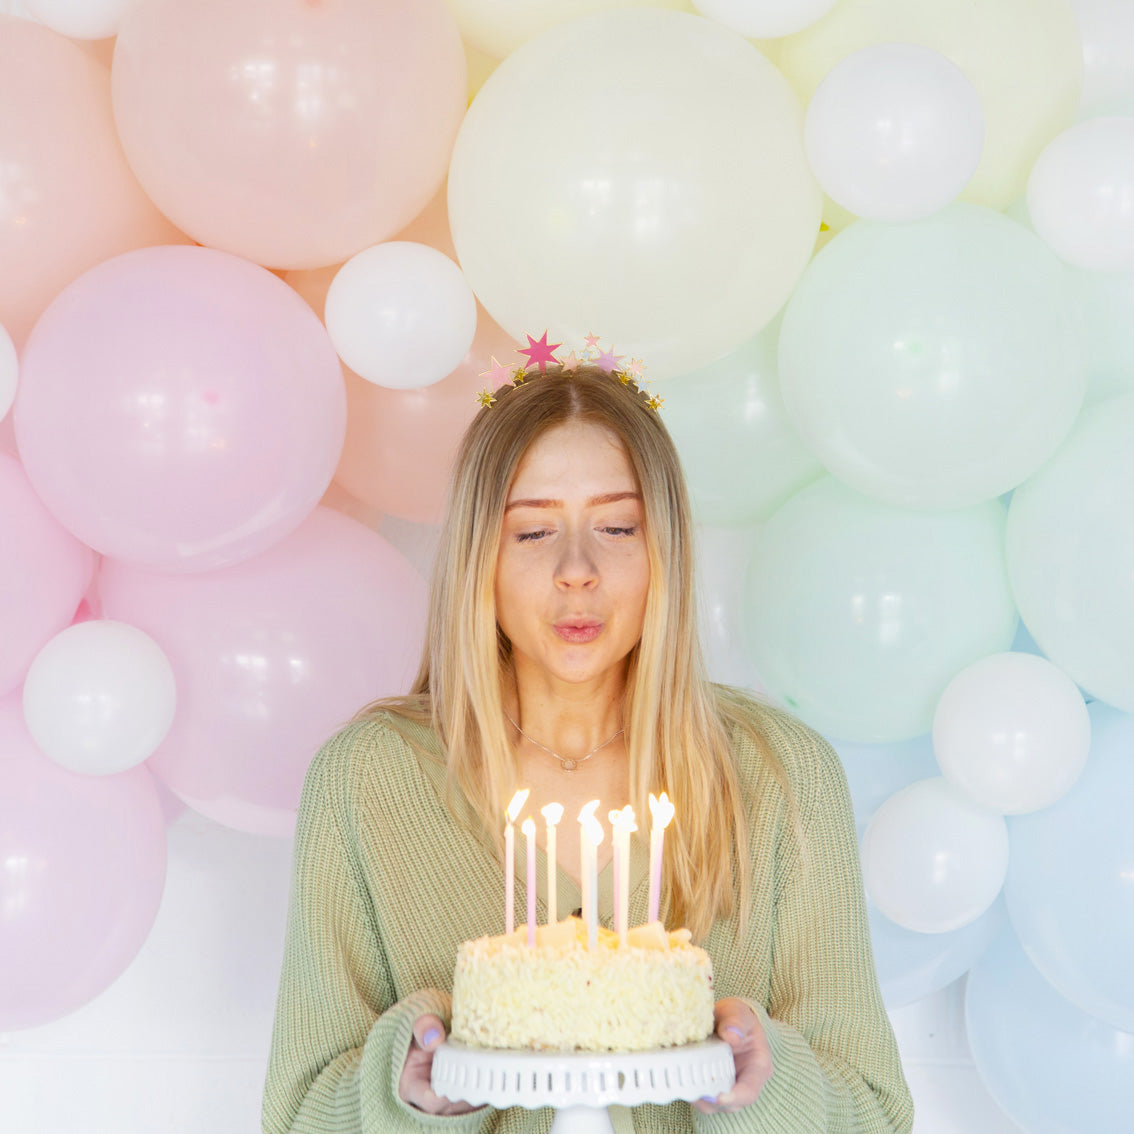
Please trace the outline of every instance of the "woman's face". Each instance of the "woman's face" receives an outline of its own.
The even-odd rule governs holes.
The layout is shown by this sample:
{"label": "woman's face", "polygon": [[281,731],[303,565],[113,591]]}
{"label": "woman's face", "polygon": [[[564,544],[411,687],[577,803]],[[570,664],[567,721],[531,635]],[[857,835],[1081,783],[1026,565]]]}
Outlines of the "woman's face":
{"label": "woman's face", "polygon": [[596,424],[574,422],[555,427],[540,436],[525,453],[508,494],[497,561],[495,592],[498,623],[511,642],[517,676],[576,685],[624,677],[626,657],[641,637],[649,580],[649,566],[643,527],[643,504],[629,460],[615,434]]}

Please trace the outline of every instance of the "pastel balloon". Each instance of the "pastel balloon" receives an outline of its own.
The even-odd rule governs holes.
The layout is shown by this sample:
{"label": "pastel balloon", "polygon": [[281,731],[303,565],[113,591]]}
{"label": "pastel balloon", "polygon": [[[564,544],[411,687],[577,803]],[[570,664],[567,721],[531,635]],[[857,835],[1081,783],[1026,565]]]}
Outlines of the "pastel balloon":
{"label": "pastel balloon", "polygon": [[74,39],[97,40],[117,35],[131,0],[22,0],[28,12],[43,24],[62,35]]}
{"label": "pastel balloon", "polygon": [[143,767],[106,777],[79,775],[61,768],[38,751],[23,722],[19,698],[13,695],[0,702],[0,862],[6,865],[0,873],[0,970],[10,976],[0,983],[0,1031],[37,1027],[72,1013],[110,986],[130,965],[152,929],[164,887],[166,864],[165,822],[152,776]]}
{"label": "pastel balloon", "polygon": [[1024,814],[1049,806],[1069,790],[1082,772],[1090,745],[1090,722],[1083,696],[1073,681],[1049,661],[1031,654],[1004,652],[978,660],[959,672],[944,690],[934,713],[933,748],[943,776],[977,802],[1002,814]]}
{"label": "pastel balloon", "polygon": [[1021,617],[1044,654],[1089,694],[1126,711],[1134,711],[1134,578],[1128,566],[1134,561],[1134,529],[1128,521],[1134,509],[1134,394],[1111,399],[1085,410],[1070,437],[1050,461],[1014,492],[1009,510],[1005,541],[1007,569]]}
{"label": "pastel balloon", "polygon": [[158,574],[106,559],[100,567],[100,589],[106,617],[131,623],[153,638],[171,661],[178,691],[177,710],[169,733],[147,766],[190,807],[225,825],[254,833],[283,836],[291,834],[305,771],[317,748],[369,700],[403,691],[416,671],[424,628],[424,582],[414,569],[378,535],[349,518],[320,506],[281,542],[252,560],[194,575]]}
{"label": "pastel balloon", "polygon": [[176,705],[176,689],[171,664],[154,641],[135,627],[111,620],[85,620],[58,633],[40,650],[27,673],[22,696],[24,716],[29,732],[42,752],[63,768],[86,775],[112,775],[138,765],[151,756],[170,729]]}
{"label": "pastel balloon", "polygon": [[753,543],[758,536],[752,529],[741,527],[710,527],[699,524],[696,535],[696,568],[702,633],[704,642],[706,667],[711,680],[762,692],[763,688],[745,652],[742,637],[739,631],[744,597],[744,578]]}
{"label": "pastel balloon", "polygon": [[698,521],[711,526],[743,525],[765,520],[792,494],[824,473],[823,467],[803,443],[787,415],[779,385],[776,356],[779,321],[775,321],[731,354],[682,376],[659,381],[652,389],[665,400],[660,414],[678,448]]}
{"label": "pastel balloon", "polygon": [[73,42],[31,21],[0,15],[0,214],[0,319],[18,347],[23,345],[36,319],[54,296],[75,277],[111,256],[147,245],[178,242],[185,239],[148,199],[127,164],[113,123],[108,72]]}
{"label": "pastel balloon", "polygon": [[1092,746],[1084,771],[1070,791],[1050,807],[1010,820],[1012,859],[1005,890],[1011,922],[1028,956],[1055,989],[1083,1011],[1125,1031],[1134,1033],[1134,973],[1130,965],[1130,943],[1134,938],[1134,896],[1130,881],[1130,864],[1134,859],[1134,826],[1130,822],[1130,803],[1134,796],[1134,762],[1130,757],[1134,740],[1134,718],[1103,703],[1088,705],[1092,728]]}
{"label": "pastel balloon", "polygon": [[1022,1129],[1034,1134],[1060,1134],[1072,1130],[1089,1130],[1098,1134],[1120,1134],[1128,1128],[1134,1104],[1134,1035],[1080,1009],[1058,994],[1036,969],[1010,930],[995,942],[972,969],[965,986],[965,1023],[968,1042],[980,1080],[1004,1112]]}
{"label": "pastel balloon", "polygon": [[821,18],[834,6],[836,0],[693,0],[695,7],[705,16],[721,23],[748,38],[769,38],[786,36],[799,31]]}
{"label": "pastel balloon", "polygon": [[804,159],[799,101],[776,69],[753,45],[713,22],[684,13],[647,8],[609,11],[558,25],[511,54],[485,83],[461,126],[449,171],[449,212],[454,242],[467,279],[487,311],[517,340],[548,327],[552,342],[578,343],[594,330],[620,354],[645,359],[651,379],[683,374],[736,349],[769,322],[789,295],[811,253],[819,223],[821,194]]}
{"label": "pastel balloon", "polygon": [[983,0],[978,4],[961,4],[951,0],[840,0],[828,15],[780,44],[776,63],[807,105],[821,82],[837,63],[858,50],[880,43],[914,43],[941,53],[964,71],[981,99],[985,124],[985,144],[979,166],[962,194],[963,199],[995,208],[1005,207],[1023,190],[1030,169],[1043,146],[1072,122],[1080,98],[1083,64],[1078,28],[1069,0]]}
{"label": "pastel balloon", "polygon": [[805,443],[834,475],[859,491],[900,507],[935,509],[961,508],[1001,494],[1029,477],[1068,435],[1082,404],[1086,383],[1085,354],[1065,266],[1033,233],[992,210],[958,202],[929,217],[902,226],[865,221],[842,232],[813,259],[785,310],[779,345],[780,384],[788,414]]}
{"label": "pastel balloon", "polygon": [[898,791],[917,781],[938,775],[940,770],[934,756],[931,738],[928,733],[904,741],[884,744],[872,744],[838,740],[835,745],[846,775],[856,822],[860,837],[870,819],[883,802]]}
{"label": "pastel balloon", "polygon": [[278,268],[307,268],[342,262],[363,248],[388,238],[423,208],[442,181],[455,134],[466,105],[465,59],[456,26],[442,0],[340,0],[336,3],[280,4],[274,0],[156,0],[131,7],[118,35],[113,72],[114,113],[123,147],[143,187],[162,211],[199,242]]}
{"label": "pastel balloon", "polygon": [[0,697],[17,689],[40,648],[49,638],[68,626],[89,584],[94,568],[94,553],[63,528],[38,497],[17,458],[0,451],[0,548],[0,627]]}
{"label": "pastel balloon", "polygon": [[824,191],[841,206],[859,217],[895,222],[925,217],[951,202],[965,188],[980,161],[985,133],[980,98],[963,71],[939,52],[911,43],[886,43],[869,46],[846,57],[827,74],[812,97],[805,119],[805,144],[809,163]]}
{"label": "pastel balloon", "polygon": [[858,494],[826,476],[800,491],[778,510],[762,528],[748,569],[743,624],[747,654],[769,693],[826,736],[867,743],[897,742],[928,732],[940,693],[959,670],[984,655],[1009,648],[1018,621],[1003,560],[1004,510],[997,500],[953,511],[921,512],[892,508]]}
{"label": "pastel balloon", "polygon": [[359,376],[384,387],[403,389],[429,385],[446,377],[461,363],[472,345],[476,330],[476,299],[455,262],[428,245],[395,240],[366,249],[352,257],[335,275],[326,297],[325,321],[332,343],[343,362]]}
{"label": "pastel balloon", "polygon": [[1067,129],[1045,147],[1031,171],[1027,188],[1027,208],[1037,233],[1069,264],[1091,271],[1134,271],[1134,118],[1114,116],[1089,119]]}
{"label": "pastel balloon", "polygon": [[1083,52],[1084,70],[1081,111],[1088,112],[1134,96],[1134,8],[1124,0],[1070,0],[1080,30]]}
{"label": "pastel balloon", "polygon": [[160,570],[205,570],[235,562],[264,550],[293,530],[314,507],[331,478],[342,447],[346,407],[340,367],[323,325],[286,284],[264,269],[215,249],[165,247],[139,250],[100,264],[68,287],[42,316],[25,352],[15,414],[16,434],[29,476],[51,511],[71,532],[103,554]]}
{"label": "pastel balloon", "polygon": [[10,334],[0,325],[0,419],[4,418],[14,402],[18,379],[18,356]]}
{"label": "pastel balloon", "polygon": [[940,776],[920,781],[896,793],[880,807],[868,824],[860,845],[865,889],[880,912],[903,928],[922,933],[946,933],[973,923],[992,906],[1003,886],[1008,867],[1009,837],[1004,817],[978,805]]}
{"label": "pastel balloon", "polygon": [[456,18],[463,40],[494,59],[500,60],[513,53],[521,44],[560,23],[607,9],[644,6],[688,9],[687,0],[446,0]]}
{"label": "pastel balloon", "polygon": [[999,897],[985,913],[961,928],[942,933],[925,933],[903,928],[881,914],[870,901],[867,905],[874,961],[884,1002],[890,1011],[905,1007],[947,987],[970,970],[1008,924],[1003,898]]}
{"label": "pastel balloon", "polygon": [[1134,392],[1134,272],[1095,272],[1073,269],[1071,276],[1078,311],[1082,317],[1087,348],[1088,384],[1084,404],[1092,405],[1111,397]]}

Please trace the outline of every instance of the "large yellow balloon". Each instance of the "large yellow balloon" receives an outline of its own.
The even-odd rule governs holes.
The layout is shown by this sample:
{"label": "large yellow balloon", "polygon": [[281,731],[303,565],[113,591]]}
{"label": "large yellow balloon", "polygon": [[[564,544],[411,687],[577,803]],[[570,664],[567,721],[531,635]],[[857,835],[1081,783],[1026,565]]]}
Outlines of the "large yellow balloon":
{"label": "large yellow balloon", "polygon": [[728,353],[762,328],[782,306],[809,259],[818,230],[821,195],[806,162],[802,141],[802,110],[788,83],[753,45],[717,24],[691,15],[658,9],[608,11],[553,28],[509,56],[485,83],[466,116],[453,153],[449,179],[449,212],[454,244],[468,281],[489,313],[516,338],[550,329],[552,338],[577,349],[592,330],[619,353],[645,359],[648,378],[682,374]]}
{"label": "large yellow balloon", "polygon": [[[961,198],[1001,210],[1023,192],[1032,165],[1046,144],[1074,121],[1082,84],[1082,42],[1070,0],[841,0],[829,14],[812,26],[782,41],[776,61],[806,105],[829,70],[848,55],[870,45],[886,42],[912,42],[937,50],[957,64],[971,80],[981,98],[985,122],[985,143],[982,161]],[[847,218],[831,212],[824,217],[832,227],[842,227]]]}

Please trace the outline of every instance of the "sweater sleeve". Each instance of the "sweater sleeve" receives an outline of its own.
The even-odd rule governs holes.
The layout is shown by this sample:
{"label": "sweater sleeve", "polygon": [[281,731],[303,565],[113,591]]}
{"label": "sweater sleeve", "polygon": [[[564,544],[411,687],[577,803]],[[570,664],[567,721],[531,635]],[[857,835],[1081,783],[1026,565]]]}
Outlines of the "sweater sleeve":
{"label": "sweater sleeve", "polygon": [[449,995],[435,990],[420,990],[396,1002],[384,950],[358,867],[345,842],[327,790],[328,760],[339,740],[332,740],[320,751],[307,773],[299,809],[283,963],[263,1101],[262,1128],[265,1134],[387,1134],[437,1129],[474,1134],[486,1120],[487,1108],[460,1116],[430,1116],[408,1105],[398,1095],[398,1082],[418,1015],[433,1012],[449,1023]]}
{"label": "sweater sleeve", "polygon": [[726,1131],[749,1134],[908,1134],[913,1124],[913,1107],[890,1022],[883,1004],[874,967],[854,822],[845,774],[834,750],[821,736],[797,725],[792,739],[808,749],[799,786],[805,843],[803,856],[794,862],[775,904],[772,971],[769,1002],[748,1001],[766,1032],[773,1060],[773,1073],[754,1103],[732,1114],[696,1115],[696,1128],[706,1134]]}

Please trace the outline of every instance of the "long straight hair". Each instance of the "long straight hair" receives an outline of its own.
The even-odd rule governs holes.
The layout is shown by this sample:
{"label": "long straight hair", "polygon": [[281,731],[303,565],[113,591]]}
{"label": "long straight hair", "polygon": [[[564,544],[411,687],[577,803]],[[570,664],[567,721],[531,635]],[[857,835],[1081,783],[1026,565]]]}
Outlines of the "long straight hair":
{"label": "long straight hair", "polygon": [[433,726],[445,755],[451,804],[462,795],[485,833],[501,831],[505,804],[517,786],[517,760],[504,725],[503,695],[511,673],[511,645],[497,625],[494,593],[496,563],[506,502],[517,468],[531,444],[549,429],[570,422],[594,423],[614,433],[625,451],[642,494],[649,583],[642,635],[629,657],[623,714],[632,804],[637,815],[648,815],[648,793],[665,791],[678,809],[665,841],[664,886],[669,924],[687,926],[699,940],[715,919],[737,913],[746,920],[748,892],[747,816],[729,736],[732,725],[746,729],[795,812],[785,771],[741,706],[707,681],[698,634],[692,518],[684,478],[675,447],[658,414],[638,385],[585,363],[570,372],[557,365],[498,391],[493,405],[481,409],[464,436],[451,479],[449,504],[433,569],[425,644],[420,667],[409,695],[373,701],[355,719],[387,712]]}

